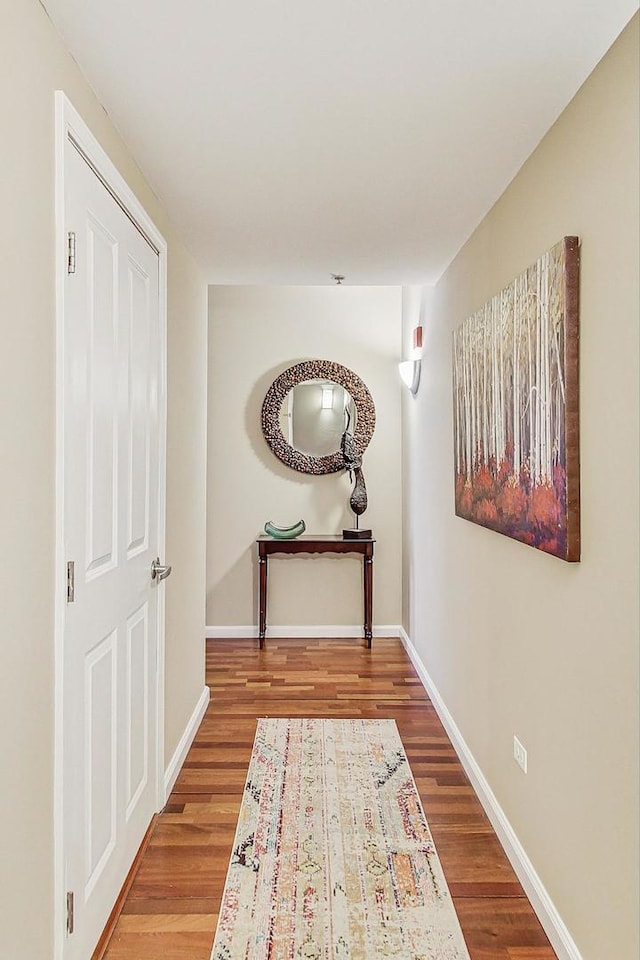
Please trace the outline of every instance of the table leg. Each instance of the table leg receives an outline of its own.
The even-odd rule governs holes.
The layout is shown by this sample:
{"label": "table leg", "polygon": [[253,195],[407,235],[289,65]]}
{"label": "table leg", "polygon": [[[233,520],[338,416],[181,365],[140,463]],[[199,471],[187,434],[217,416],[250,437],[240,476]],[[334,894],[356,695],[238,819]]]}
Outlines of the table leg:
{"label": "table leg", "polygon": [[262,555],[259,559],[259,646],[261,649],[265,647],[267,603],[267,557]]}
{"label": "table leg", "polygon": [[364,630],[367,648],[372,647],[372,621],[373,599],[373,556],[364,556]]}

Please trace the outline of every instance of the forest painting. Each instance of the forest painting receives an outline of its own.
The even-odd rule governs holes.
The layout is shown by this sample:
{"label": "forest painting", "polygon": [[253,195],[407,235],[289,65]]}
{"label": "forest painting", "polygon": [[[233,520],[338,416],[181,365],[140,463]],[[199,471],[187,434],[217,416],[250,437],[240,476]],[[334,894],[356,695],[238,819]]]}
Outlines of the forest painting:
{"label": "forest painting", "polygon": [[567,236],[468,319],[454,333],[453,355],[455,490],[455,514],[568,561],[580,559],[578,408],[578,238]]}

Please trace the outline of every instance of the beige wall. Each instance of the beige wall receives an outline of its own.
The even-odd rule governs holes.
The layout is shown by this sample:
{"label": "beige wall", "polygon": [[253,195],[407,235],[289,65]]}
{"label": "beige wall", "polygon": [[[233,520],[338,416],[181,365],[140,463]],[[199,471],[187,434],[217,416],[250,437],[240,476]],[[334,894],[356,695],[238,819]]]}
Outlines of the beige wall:
{"label": "beige wall", "polygon": [[174,575],[167,585],[167,679],[166,756],[170,757],[203,688],[206,331],[206,288],[196,266],[174,234],[160,206],[56,34],[38,0],[0,1],[0,59],[3,75],[0,104],[4,127],[0,166],[0,208],[2,212],[0,290],[0,378],[3,400],[0,410],[0,499],[2,542],[0,553],[0,727],[3,731],[0,800],[0,819],[4,825],[0,842],[0,954],[12,960],[51,960],[53,953],[53,788],[55,445],[54,119],[54,92],[58,87],[66,92],[165,235],[169,245],[168,476],[167,558],[174,564]]}
{"label": "beige wall", "polygon": [[[585,960],[635,960],[638,956],[638,580],[638,375],[639,371],[638,218],[638,21],[637,16],[571,103],[447,271],[433,294],[424,290],[426,316],[423,384],[416,403],[405,405],[406,573],[405,624],[425,665],[578,946]],[[581,237],[581,425],[582,563],[570,565],[453,516],[451,331],[564,234]],[[511,758],[514,733],[528,749],[529,771],[525,777]],[[405,299],[405,339],[420,307],[420,297],[411,289]]]}
{"label": "beige wall", "polygon": [[[337,533],[354,522],[348,507],[351,486],[345,473],[321,477],[308,476],[289,469],[272,454],[261,435],[260,412],[265,393],[275,377],[291,364],[307,358],[329,359],[343,364],[356,372],[368,386],[377,407],[376,429],[363,463],[370,502],[360,525],[373,528],[376,538],[374,624],[399,624],[401,613],[400,385],[397,370],[401,332],[401,292],[399,288],[317,287],[211,287],[209,342],[209,450],[207,623],[211,626],[256,624],[254,541],[268,519],[285,525],[304,518],[309,533]],[[270,625],[357,625],[362,623],[361,562],[356,558],[317,558],[305,561],[291,558],[270,561],[269,618]]]}

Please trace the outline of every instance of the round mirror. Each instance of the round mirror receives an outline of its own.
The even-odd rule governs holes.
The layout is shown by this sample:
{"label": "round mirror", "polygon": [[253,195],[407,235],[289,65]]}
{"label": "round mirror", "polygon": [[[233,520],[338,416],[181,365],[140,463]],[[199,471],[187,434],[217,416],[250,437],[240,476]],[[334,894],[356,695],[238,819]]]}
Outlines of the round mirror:
{"label": "round mirror", "polygon": [[262,410],[262,428],[266,441],[279,459],[292,468],[304,473],[321,474],[336,472],[346,467],[341,448],[341,442],[345,431],[353,436],[357,452],[362,454],[370,441],[375,424],[375,408],[370,393],[361,379],[349,369],[331,361],[313,360],[297,364],[287,369],[274,381],[266,395]]}
{"label": "round mirror", "polygon": [[357,419],[356,407],[352,397],[344,387],[330,380],[315,378],[298,384],[287,393],[280,409],[279,425],[283,435],[291,447],[304,454],[316,457],[328,456],[338,450],[345,430],[353,435]]}

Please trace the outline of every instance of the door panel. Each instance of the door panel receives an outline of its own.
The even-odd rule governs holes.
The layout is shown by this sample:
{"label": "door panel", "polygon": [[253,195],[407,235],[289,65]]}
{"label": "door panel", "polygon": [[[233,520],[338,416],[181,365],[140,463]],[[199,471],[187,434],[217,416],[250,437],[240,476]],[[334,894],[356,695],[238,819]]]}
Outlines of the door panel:
{"label": "door panel", "polygon": [[90,410],[87,437],[87,547],[86,551],[87,573],[97,575],[113,568],[116,562],[115,547],[117,531],[116,505],[117,501],[117,398],[113,391],[113,385],[117,380],[117,327],[118,323],[117,298],[117,241],[94,215],[87,218],[87,247],[86,282],[88,335],[87,404]]}
{"label": "door panel", "polygon": [[131,315],[136,317],[136,322],[130,325],[129,366],[130,401],[129,406],[129,523],[128,554],[130,558],[148,547],[149,537],[149,459],[150,447],[148,410],[150,373],[149,367],[153,354],[150,348],[150,312],[151,306],[150,279],[142,267],[129,256],[128,261],[128,278]]}
{"label": "door panel", "polygon": [[75,602],[66,607],[63,672],[64,728],[63,808],[66,886],[75,896],[75,931],[65,939],[64,960],[87,960],[95,947],[156,808],[157,770],[157,691],[158,599],[160,587],[151,581],[151,562],[159,553],[159,378],[160,374],[159,257],[69,142],[65,158],[65,217],[67,229],[76,233],[76,270],[65,283],[64,340],[64,536],[66,557],[75,562]]}
{"label": "door panel", "polygon": [[149,685],[149,660],[148,605],[144,604],[129,620],[127,626],[127,658],[126,673],[127,695],[126,764],[126,819],[128,820],[134,811],[140,795],[148,783],[149,766],[148,717]]}
{"label": "door panel", "polygon": [[116,723],[117,685],[117,632],[113,632],[88,652],[85,661],[85,702],[86,746],[87,798],[88,804],[85,833],[87,873],[85,880],[85,896],[90,894],[115,846],[117,820],[115,780],[117,737]]}

